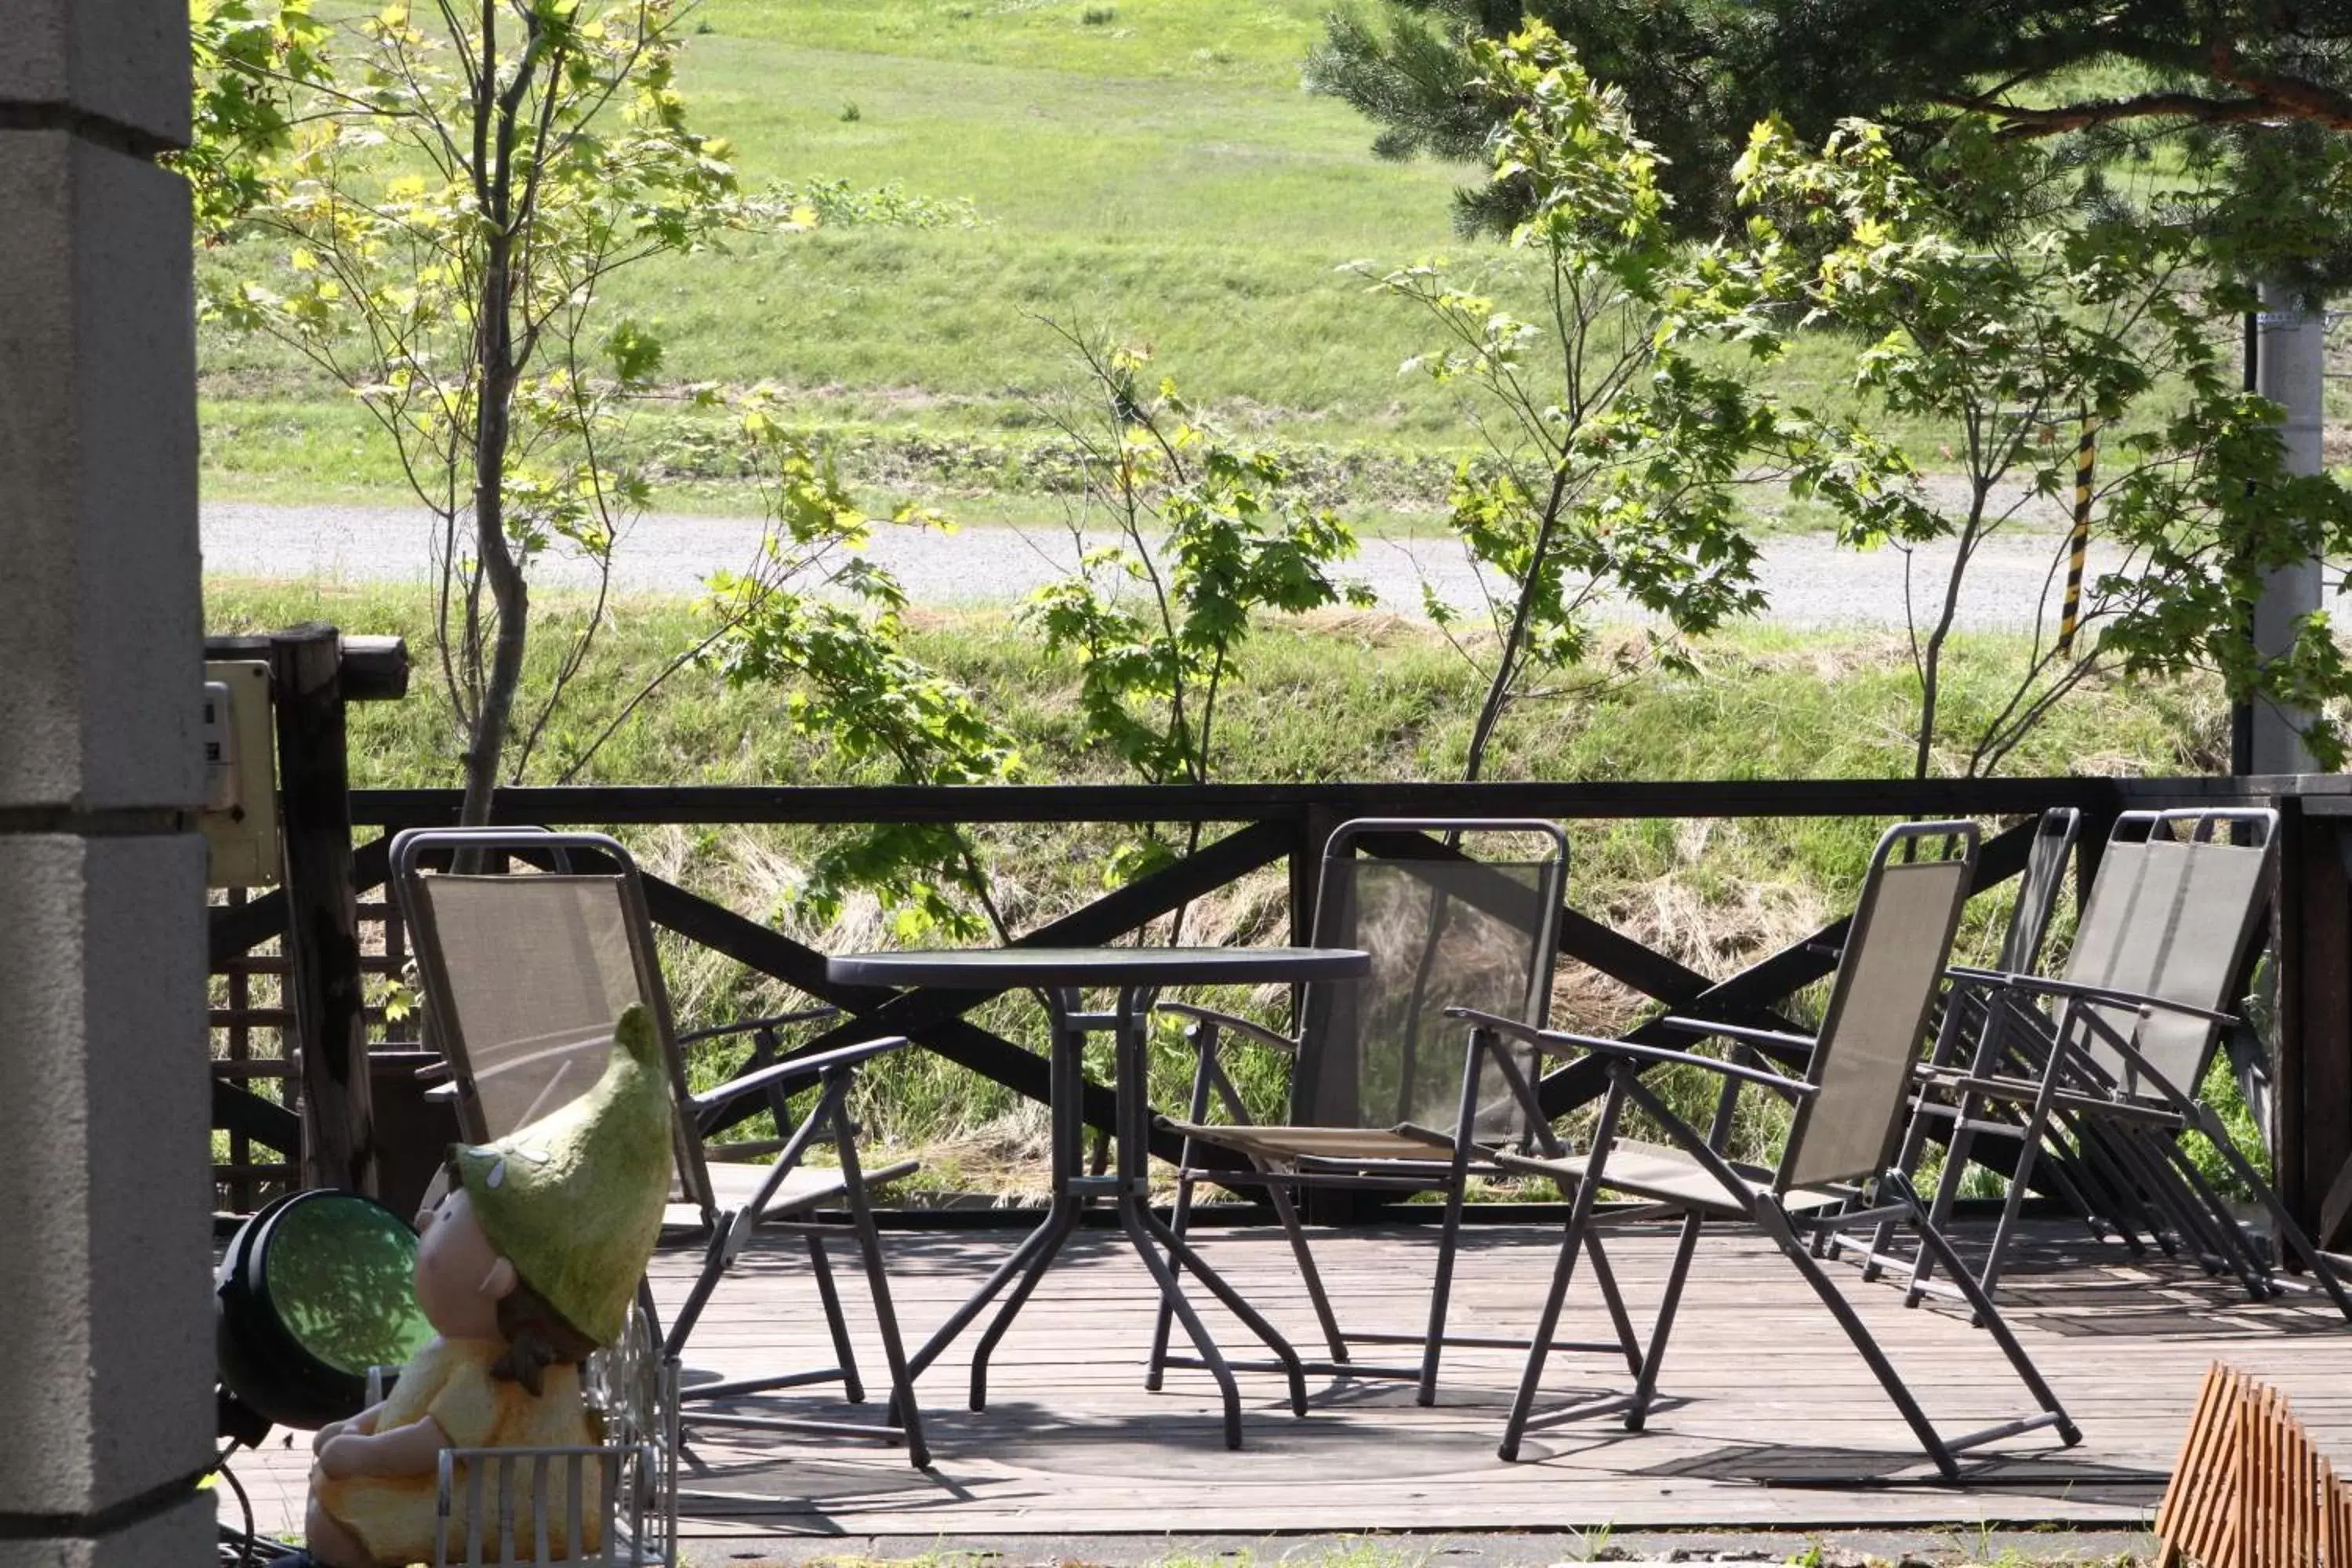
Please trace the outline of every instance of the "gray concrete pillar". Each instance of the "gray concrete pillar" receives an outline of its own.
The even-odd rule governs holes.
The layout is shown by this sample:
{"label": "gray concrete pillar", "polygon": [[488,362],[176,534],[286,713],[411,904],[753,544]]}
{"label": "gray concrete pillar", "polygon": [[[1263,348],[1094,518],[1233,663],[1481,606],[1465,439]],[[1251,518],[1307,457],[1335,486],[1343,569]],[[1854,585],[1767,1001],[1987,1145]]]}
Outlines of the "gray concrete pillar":
{"label": "gray concrete pillar", "polygon": [[213,1503],[194,1484],[210,1460],[209,1186],[203,948],[203,849],[191,826],[200,784],[194,730],[200,668],[190,229],[185,188],[152,160],[187,137],[189,89],[185,0],[0,0],[0,1566],[189,1564],[208,1560]]}

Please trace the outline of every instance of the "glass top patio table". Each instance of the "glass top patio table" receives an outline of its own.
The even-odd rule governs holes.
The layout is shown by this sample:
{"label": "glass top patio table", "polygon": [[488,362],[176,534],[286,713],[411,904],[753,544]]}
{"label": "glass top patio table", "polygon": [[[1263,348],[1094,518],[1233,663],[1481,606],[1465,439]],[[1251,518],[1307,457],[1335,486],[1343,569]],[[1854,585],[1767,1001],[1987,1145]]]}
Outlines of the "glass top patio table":
{"label": "glass top patio table", "polygon": [[[988,1358],[1095,1197],[1110,1197],[1124,1232],[1220,1385],[1227,1447],[1241,1447],[1240,1400],[1233,1371],[1180,1287],[1171,1261],[1188,1270],[1273,1351],[1287,1374],[1294,1414],[1306,1414],[1304,1371],[1295,1349],[1154,1213],[1150,1205],[1148,1050],[1152,1006],[1159,990],[1173,985],[1286,984],[1353,979],[1370,973],[1370,956],[1359,950],[1278,947],[1054,947],[1016,945],[1000,948],[858,952],[827,958],[827,979],[835,984],[973,990],[1036,989],[1048,1008],[1053,1193],[1046,1217],[909,1361],[909,1377],[919,1377],[1008,1284],[1020,1277],[972,1353],[970,1407],[984,1409]],[[1083,1043],[1089,1033],[1108,1033],[1114,1039],[1116,1175],[1089,1176],[1084,1167]],[[1117,1004],[1108,1012],[1085,1011],[1081,994],[1089,989],[1116,991]]]}

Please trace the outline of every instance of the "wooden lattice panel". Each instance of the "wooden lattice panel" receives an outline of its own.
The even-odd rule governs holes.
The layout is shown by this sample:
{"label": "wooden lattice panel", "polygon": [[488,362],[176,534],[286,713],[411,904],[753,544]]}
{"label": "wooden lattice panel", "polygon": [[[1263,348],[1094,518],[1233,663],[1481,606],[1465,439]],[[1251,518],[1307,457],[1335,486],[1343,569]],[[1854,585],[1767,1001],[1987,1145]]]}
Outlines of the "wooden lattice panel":
{"label": "wooden lattice panel", "polygon": [[[253,1136],[253,1117],[223,1117],[222,1093],[257,1097],[271,1109],[298,1110],[299,1076],[295,1010],[288,988],[290,967],[282,938],[271,938],[219,963],[212,971],[210,1070],[215,1081],[215,1209],[224,1213],[249,1214],[267,1201],[300,1184],[300,1168],[295,1138],[270,1139]],[[383,1004],[383,984],[402,979],[408,954],[404,929],[388,895],[362,896],[356,905],[361,947],[359,966],[368,991],[363,1015],[372,1047],[414,1048],[415,1023],[388,1020]],[[214,909],[242,907],[255,896],[242,888],[215,893]]]}
{"label": "wooden lattice panel", "polygon": [[2315,1447],[2279,1390],[2216,1362],[2205,1376],[2179,1460],[2156,1520],[2163,1564],[2194,1563],[2199,1568],[2352,1568],[2352,1490]]}

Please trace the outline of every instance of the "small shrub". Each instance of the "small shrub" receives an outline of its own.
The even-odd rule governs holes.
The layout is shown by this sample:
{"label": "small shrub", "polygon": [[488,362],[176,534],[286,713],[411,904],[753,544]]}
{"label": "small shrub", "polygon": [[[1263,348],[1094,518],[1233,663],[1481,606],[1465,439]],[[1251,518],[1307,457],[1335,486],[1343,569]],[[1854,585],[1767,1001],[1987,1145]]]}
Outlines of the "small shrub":
{"label": "small shrub", "polygon": [[[846,179],[817,177],[803,183],[772,182],[761,193],[756,205],[775,215],[796,214],[803,208],[823,226],[836,227],[859,224],[918,228],[981,227],[986,224],[968,198],[938,199],[905,192],[897,183],[873,189],[854,188]],[[858,118],[853,105],[843,117],[845,121]]]}
{"label": "small shrub", "polygon": [[1106,26],[1114,21],[1117,16],[1116,7],[1109,5],[1088,5],[1083,11],[1081,16],[1082,25],[1089,26]]}
{"label": "small shrub", "polygon": [[855,122],[862,120],[862,112],[858,105],[852,100],[842,105],[838,117],[842,122]]}

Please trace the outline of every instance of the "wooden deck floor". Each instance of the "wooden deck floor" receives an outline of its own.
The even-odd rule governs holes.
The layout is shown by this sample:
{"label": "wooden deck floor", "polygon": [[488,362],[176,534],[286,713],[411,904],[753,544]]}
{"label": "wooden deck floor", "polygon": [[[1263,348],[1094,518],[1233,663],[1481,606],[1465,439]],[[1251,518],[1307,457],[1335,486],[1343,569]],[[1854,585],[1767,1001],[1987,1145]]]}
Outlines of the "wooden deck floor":
{"label": "wooden deck floor", "polygon": [[[1114,1234],[1088,1231],[1075,1240],[996,1354],[987,1412],[963,1409],[969,1335],[921,1383],[936,1462],[924,1473],[882,1446],[775,1439],[699,1443],[685,1474],[685,1536],[882,1535],[947,1539],[980,1534],[1748,1526],[1768,1527],[2144,1521],[2158,1497],[2203,1368],[2221,1358],[2281,1385],[2326,1451],[2352,1457],[2352,1327],[2308,1299],[2260,1305],[2173,1262],[2138,1263],[2056,1226],[2042,1231],[2004,1300],[2011,1322],[2086,1434],[2071,1451],[2044,1431],[1982,1451],[1961,1487],[1940,1482],[1859,1358],[1794,1270],[1758,1240],[1727,1230],[1704,1238],[1648,1431],[1630,1435],[1606,1420],[1536,1434],[1517,1465],[1497,1460],[1495,1441],[1520,1363],[1515,1352],[1450,1352],[1436,1408],[1418,1409],[1405,1385],[1310,1379],[1311,1415],[1290,1416],[1276,1376],[1245,1373],[1247,1448],[1224,1451],[1208,1375],[1177,1371],[1160,1395],[1140,1387],[1152,1301],[1148,1276]],[[1939,1425],[1970,1430],[2032,1408],[1989,1338],[1948,1309],[1903,1310],[1897,1290],[1835,1273]],[[694,1372],[739,1377],[820,1362],[827,1342],[803,1255],[782,1239],[756,1248],[714,1300],[688,1360]],[[1321,1237],[1318,1257],[1353,1327],[1410,1329],[1424,1308],[1434,1227]],[[1467,1232],[1455,1291],[1455,1332],[1525,1334],[1554,1255],[1553,1232],[1485,1226]],[[919,1340],[1017,1239],[991,1234],[896,1234],[886,1241],[902,1322]],[[1276,1232],[1205,1232],[1204,1253],[1305,1348],[1314,1323],[1287,1252]],[[237,1466],[268,1524],[299,1521],[306,1449],[272,1444]],[[1668,1231],[1617,1232],[1610,1251],[1638,1321],[1656,1296],[1670,1254]],[[1622,1382],[1623,1364],[1601,1357],[1555,1357],[1546,1394],[1562,1398]],[[1563,1335],[1599,1338],[1606,1329],[1594,1298],[1580,1287]],[[657,1261],[657,1295],[682,1296],[694,1258],[682,1252]],[[879,1346],[865,1332],[859,1350],[870,1383],[881,1383]],[[1246,1338],[1221,1313],[1211,1319],[1230,1348]],[[843,1269],[854,1320],[865,1318],[864,1295]]]}

